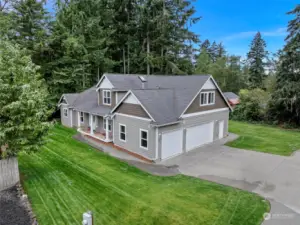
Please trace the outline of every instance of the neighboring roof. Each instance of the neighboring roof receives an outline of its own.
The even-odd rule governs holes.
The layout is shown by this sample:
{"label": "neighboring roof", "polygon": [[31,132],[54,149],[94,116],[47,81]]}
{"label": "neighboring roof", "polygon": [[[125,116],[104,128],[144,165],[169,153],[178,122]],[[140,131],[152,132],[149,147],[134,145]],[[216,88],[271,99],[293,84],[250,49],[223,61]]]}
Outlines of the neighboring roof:
{"label": "neighboring roof", "polygon": [[223,92],[224,96],[228,99],[239,99],[239,96],[232,92]]}

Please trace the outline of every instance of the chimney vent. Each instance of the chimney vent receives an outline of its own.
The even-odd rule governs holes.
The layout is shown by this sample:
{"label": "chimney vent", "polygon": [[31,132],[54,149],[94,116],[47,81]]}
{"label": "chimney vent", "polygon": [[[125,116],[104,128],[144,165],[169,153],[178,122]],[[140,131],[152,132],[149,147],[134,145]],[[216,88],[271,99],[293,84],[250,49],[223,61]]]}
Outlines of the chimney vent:
{"label": "chimney vent", "polygon": [[138,77],[142,83],[142,89],[145,89],[145,83],[148,81],[142,76],[138,76]]}

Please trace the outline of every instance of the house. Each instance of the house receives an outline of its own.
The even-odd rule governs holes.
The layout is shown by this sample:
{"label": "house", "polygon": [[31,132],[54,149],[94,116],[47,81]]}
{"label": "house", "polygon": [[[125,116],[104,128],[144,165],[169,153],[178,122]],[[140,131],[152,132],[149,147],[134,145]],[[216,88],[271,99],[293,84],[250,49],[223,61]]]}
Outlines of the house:
{"label": "house", "polygon": [[107,74],[103,75],[97,85],[78,94],[63,94],[59,102],[59,106],[61,110],[61,121],[63,125],[76,128],[83,135],[104,142],[111,142],[115,146],[126,150],[152,161],[160,161],[186,152],[224,137],[228,132],[228,119],[231,108],[223,94],[212,76],[206,75],[173,76]]}
{"label": "house", "polygon": [[240,103],[239,98],[239,96],[232,92],[225,92],[223,93],[230,105],[234,107],[235,106]]}

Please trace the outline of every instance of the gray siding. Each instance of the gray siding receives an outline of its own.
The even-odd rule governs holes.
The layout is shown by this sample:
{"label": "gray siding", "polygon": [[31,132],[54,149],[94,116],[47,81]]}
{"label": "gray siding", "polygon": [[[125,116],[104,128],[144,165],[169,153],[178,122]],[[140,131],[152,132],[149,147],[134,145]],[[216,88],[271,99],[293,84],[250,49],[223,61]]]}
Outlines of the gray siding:
{"label": "gray siding", "polygon": [[124,91],[120,92],[121,91],[117,92],[117,96],[116,101],[117,99],[117,104],[121,101],[126,94],[128,92],[122,92]]}
{"label": "gray siding", "polygon": [[[161,158],[161,135],[162,133],[180,129],[183,129],[183,136],[184,140],[183,141],[185,147],[186,132],[186,128],[195,126],[209,122],[214,121],[215,125],[214,126],[214,140],[218,139],[218,132],[215,131],[216,127],[218,130],[218,122],[223,120],[224,122],[224,135],[225,137],[228,133],[229,109],[228,111],[224,111],[211,113],[204,114],[202,115],[185,118],[178,124],[163,127],[159,128],[158,133],[160,138],[157,140],[159,140],[158,147],[158,155],[160,160]],[[185,148],[184,151],[185,153]]]}
{"label": "gray siding", "polygon": [[[61,104],[60,108],[61,120],[62,125],[63,125],[67,127],[71,127],[71,119],[70,110],[68,108],[68,105],[65,104]],[[68,109],[68,113],[68,117],[65,117],[64,114],[64,109]]]}
{"label": "gray siding", "polygon": [[[146,158],[151,159],[155,159],[156,146],[155,129],[157,129],[151,126],[150,125],[150,121],[142,120],[125,116],[119,115],[115,115],[113,125],[114,144],[123,148],[127,150],[138,154]],[[140,129],[147,130],[148,132],[148,150],[146,150],[142,148],[140,148]],[[126,127],[126,142],[120,141],[119,138],[119,124],[124,124]]]}

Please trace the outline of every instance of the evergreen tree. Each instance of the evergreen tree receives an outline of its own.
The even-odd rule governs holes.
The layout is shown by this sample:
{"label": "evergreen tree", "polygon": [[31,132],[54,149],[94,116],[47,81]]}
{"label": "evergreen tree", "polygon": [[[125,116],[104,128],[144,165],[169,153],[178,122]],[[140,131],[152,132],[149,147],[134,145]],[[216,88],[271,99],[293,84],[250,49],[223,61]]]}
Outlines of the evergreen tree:
{"label": "evergreen tree", "polygon": [[48,118],[47,91],[42,78],[38,72],[38,67],[31,62],[31,57],[27,55],[26,51],[21,49],[17,46],[11,44],[6,41],[0,40],[0,126],[0,146],[6,146],[6,150],[1,153],[0,158],[12,156],[16,156],[18,151],[24,151],[29,152],[38,150],[40,145],[43,143],[43,136],[46,132],[49,124],[46,122]]}
{"label": "evergreen tree", "polygon": [[226,55],[226,51],[225,48],[222,43],[223,42],[220,42],[217,47],[217,56],[218,58],[223,57],[227,56]]}
{"label": "evergreen tree", "polygon": [[210,65],[211,63],[211,59],[208,53],[207,52],[206,48],[202,48],[200,54],[197,59],[195,70],[195,73],[198,74],[208,74],[209,72]]}
{"label": "evergreen tree", "polygon": [[207,52],[210,47],[210,41],[207,39],[201,44],[200,49],[206,49]]}
{"label": "evergreen tree", "polygon": [[289,34],[286,38],[286,44],[283,50],[280,55],[278,68],[276,80],[276,84],[275,91],[272,97],[271,105],[271,109],[270,111],[277,121],[298,124],[300,124],[300,59],[300,5],[297,5],[293,11],[287,13],[295,16],[295,18],[290,21],[289,20],[288,29]]}
{"label": "evergreen tree", "polygon": [[214,41],[208,49],[208,52],[212,60],[212,62],[216,62],[216,61],[218,57],[218,46],[216,42]]}
{"label": "evergreen tree", "polygon": [[14,35],[11,38],[23,48],[26,48],[32,56],[33,62],[39,65],[41,64],[40,59],[44,48],[47,48],[47,44],[45,42],[48,34],[47,33],[49,29],[49,17],[48,13],[44,8],[45,0],[40,1],[36,0],[15,0],[12,5],[12,14]]}
{"label": "evergreen tree", "polygon": [[267,51],[265,50],[266,46],[265,42],[261,36],[260,32],[258,32],[255,36],[251,43],[250,48],[250,50],[247,55],[247,59],[249,66],[249,87],[252,88],[262,88],[263,86],[263,80],[265,76],[264,65],[264,60],[266,59],[267,55]]}

